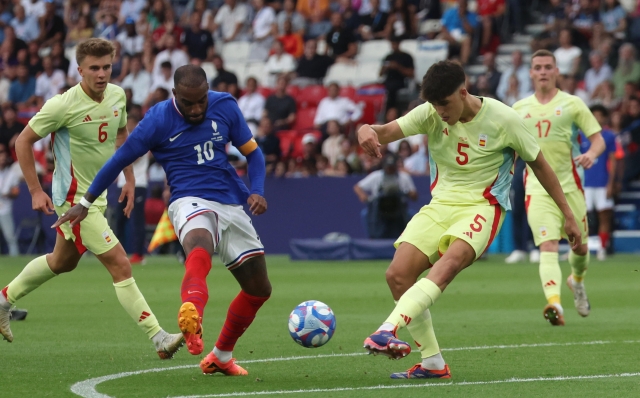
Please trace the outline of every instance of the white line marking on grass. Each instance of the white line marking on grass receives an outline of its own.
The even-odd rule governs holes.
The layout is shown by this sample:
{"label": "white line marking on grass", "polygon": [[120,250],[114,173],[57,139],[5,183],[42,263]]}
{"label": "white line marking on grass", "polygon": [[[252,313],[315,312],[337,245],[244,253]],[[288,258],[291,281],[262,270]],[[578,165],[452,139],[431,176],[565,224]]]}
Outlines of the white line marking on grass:
{"label": "white line marking on grass", "polygon": [[410,388],[441,387],[464,386],[516,383],[544,381],[563,381],[586,380],[611,378],[632,377],[640,376],[640,372],[636,373],[609,374],[597,375],[565,376],[550,377],[524,378],[513,378],[501,380],[466,382],[408,384],[383,385],[362,387],[349,387],[325,389],[307,389],[291,390],[269,391],[245,392],[217,394],[171,397],[174,398],[210,398],[233,397],[268,395],[305,393],[324,392],[335,392],[367,390]]}
{"label": "white line marking on grass", "polygon": [[[153,373],[198,367],[198,365],[184,365],[164,368],[157,368],[119,373],[93,378],[78,382],[71,386],[71,392],[84,398],[112,398],[111,396],[99,393],[96,390],[97,385],[101,383],[126,377],[149,373]],[[590,341],[584,342],[550,343],[525,344],[509,345],[477,346],[464,347],[444,348],[441,351],[459,351],[493,349],[509,349],[564,346],[587,345],[599,345],[619,343],[631,343],[635,344],[640,343],[640,340],[627,340],[625,341]],[[327,354],[304,356],[284,357],[239,361],[237,362],[243,364],[313,359],[360,356],[368,354],[360,352],[358,353],[345,353]],[[455,385],[488,384],[501,383],[510,382],[503,380],[498,381],[453,383]],[[254,393],[237,393],[247,395],[254,395],[275,394],[275,392],[262,392]],[[609,375],[593,376],[598,378],[609,377],[622,377],[627,374],[621,375]],[[525,381],[548,380],[556,380],[556,378],[551,378],[547,379],[516,379]],[[206,395],[208,397],[242,396],[240,395],[226,395]],[[315,392],[316,390],[298,390],[293,392]],[[384,387],[364,387],[355,389],[369,389],[382,388]],[[452,385],[452,383],[445,384],[434,384],[432,385]],[[404,385],[396,385],[395,387],[401,388]],[[406,387],[417,386],[412,384]],[[326,390],[317,390],[319,393]],[[331,391],[342,391],[344,390],[328,390]],[[285,394],[289,392],[277,392]],[[351,389],[345,389],[344,391],[348,391]],[[583,376],[588,378],[592,376]]]}

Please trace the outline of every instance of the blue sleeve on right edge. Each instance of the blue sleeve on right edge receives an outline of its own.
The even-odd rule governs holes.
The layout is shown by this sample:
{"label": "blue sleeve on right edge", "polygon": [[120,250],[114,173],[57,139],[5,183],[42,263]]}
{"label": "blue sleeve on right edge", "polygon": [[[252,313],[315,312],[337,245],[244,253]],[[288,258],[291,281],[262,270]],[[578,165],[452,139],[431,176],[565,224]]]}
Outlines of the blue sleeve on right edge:
{"label": "blue sleeve on right edge", "polygon": [[247,171],[251,184],[251,194],[257,194],[264,197],[264,185],[266,173],[266,169],[265,160],[261,150],[258,146],[257,148],[247,155]]}

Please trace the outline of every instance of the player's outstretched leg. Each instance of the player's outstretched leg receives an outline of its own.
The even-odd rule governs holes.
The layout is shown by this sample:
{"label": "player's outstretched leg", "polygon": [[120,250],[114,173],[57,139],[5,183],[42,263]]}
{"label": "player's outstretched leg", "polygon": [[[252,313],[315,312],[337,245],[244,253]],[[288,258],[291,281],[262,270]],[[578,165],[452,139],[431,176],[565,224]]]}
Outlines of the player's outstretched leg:
{"label": "player's outstretched leg", "polygon": [[[564,326],[564,322],[563,309],[560,302],[560,297],[562,274],[559,264],[558,255],[557,251],[545,251],[541,251],[539,271],[544,293],[548,303],[543,310],[543,316],[552,326]],[[544,244],[549,242],[544,242]]]}
{"label": "player's outstretched leg", "polygon": [[[179,327],[185,338],[189,352],[193,355],[200,355],[204,349],[204,344],[202,340],[203,329],[202,322],[205,307],[208,301],[208,288],[206,283],[206,279],[212,265],[211,258],[211,252],[213,252],[213,247],[209,251],[199,246],[197,246],[189,252],[185,262],[185,273],[181,288],[181,296],[183,304],[181,305],[178,316],[178,321]],[[196,229],[187,235],[187,239],[194,238],[199,232]],[[205,234],[204,239],[211,241],[210,232],[204,231]]]}
{"label": "player's outstretched leg", "polygon": [[226,375],[235,376],[248,375],[247,371],[235,363],[232,353],[237,341],[249,327],[255,318],[258,311],[271,295],[271,286],[267,273],[264,255],[260,255],[247,260],[240,266],[231,271],[234,276],[239,283],[242,289],[230,305],[224,325],[213,350],[199,363],[204,374],[222,373]]}
{"label": "player's outstretched leg", "polygon": [[584,278],[589,261],[589,252],[586,248],[586,255],[580,255],[571,251],[569,255],[569,262],[572,267],[572,273],[567,280],[567,284],[573,293],[574,295],[574,302],[577,312],[584,317],[588,316],[590,312],[590,305],[584,284]]}

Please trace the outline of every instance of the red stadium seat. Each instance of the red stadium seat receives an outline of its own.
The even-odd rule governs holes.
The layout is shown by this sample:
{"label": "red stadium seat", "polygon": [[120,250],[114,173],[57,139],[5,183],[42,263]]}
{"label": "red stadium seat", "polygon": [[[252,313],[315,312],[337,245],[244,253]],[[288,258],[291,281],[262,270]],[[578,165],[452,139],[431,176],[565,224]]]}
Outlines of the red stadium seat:
{"label": "red stadium seat", "polygon": [[357,103],[364,102],[365,106],[363,109],[363,116],[359,122],[371,124],[377,122],[377,116],[381,113],[384,108],[385,102],[385,94],[378,94],[374,95],[356,95],[353,101]]}
{"label": "red stadium seat", "polygon": [[286,93],[294,98],[294,99],[297,98],[298,92],[299,94],[300,88],[297,86],[293,85],[289,85],[286,89]]}
{"label": "red stadium seat", "polygon": [[311,108],[307,108],[299,109],[296,115],[296,120],[294,124],[293,129],[298,131],[307,130],[313,128],[313,123],[315,116],[317,108],[313,107]]}
{"label": "red stadium seat", "polygon": [[276,136],[279,138],[280,142],[281,153],[283,158],[287,158],[290,157],[293,150],[295,146],[295,142],[298,136],[298,132],[294,130],[284,130],[276,132]]}
{"label": "red stadium seat", "polygon": [[312,85],[301,89],[296,98],[296,100],[299,109],[309,108],[313,107],[317,107],[320,101],[327,96],[327,90],[324,86],[318,85]]}
{"label": "red stadium seat", "polygon": [[339,96],[344,97],[346,97],[353,100],[356,96],[356,90],[354,87],[350,86],[344,86],[340,88]]}
{"label": "red stadium seat", "polygon": [[257,88],[257,92],[261,94],[265,99],[273,93],[273,90],[270,88],[261,86]]}

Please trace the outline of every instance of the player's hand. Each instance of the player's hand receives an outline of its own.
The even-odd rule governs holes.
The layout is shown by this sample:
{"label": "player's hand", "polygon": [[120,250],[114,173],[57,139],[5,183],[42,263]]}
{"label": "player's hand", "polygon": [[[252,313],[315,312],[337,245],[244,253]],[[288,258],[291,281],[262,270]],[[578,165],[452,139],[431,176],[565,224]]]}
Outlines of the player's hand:
{"label": "player's hand", "polygon": [[582,166],[586,169],[588,169],[592,167],[594,163],[595,157],[589,152],[591,151],[587,151],[587,152],[574,158],[574,160],[577,164]]}
{"label": "player's hand", "polygon": [[377,134],[369,124],[364,124],[358,131],[358,137],[359,145],[364,149],[365,153],[372,157],[381,158],[382,156],[379,148],[382,146],[379,142]]}
{"label": "player's hand", "polygon": [[67,212],[62,214],[59,218],[50,228],[54,229],[58,227],[68,221],[70,221],[71,228],[78,224],[85,219],[88,213],[88,209],[80,204],[76,204]]}
{"label": "player's hand", "polygon": [[267,209],[267,202],[265,198],[257,194],[251,194],[246,202],[250,205],[250,212],[254,215],[259,215],[264,213]]}
{"label": "player's hand", "polygon": [[124,215],[128,218],[130,217],[130,214],[133,209],[135,200],[135,184],[126,182],[124,186],[122,187],[121,194],[118,200],[121,204],[126,197],[127,203],[123,211]]}
{"label": "player's hand", "polygon": [[574,218],[572,218],[565,221],[564,229],[571,246],[573,250],[577,249],[582,243],[581,238],[582,240],[582,234],[578,225]]}
{"label": "player's hand", "polygon": [[32,210],[40,211],[48,215],[54,214],[54,207],[52,202],[49,196],[41,189],[32,192]]}

